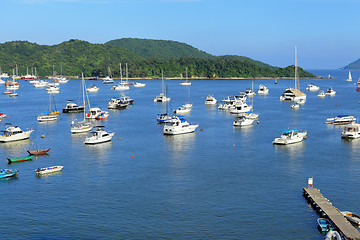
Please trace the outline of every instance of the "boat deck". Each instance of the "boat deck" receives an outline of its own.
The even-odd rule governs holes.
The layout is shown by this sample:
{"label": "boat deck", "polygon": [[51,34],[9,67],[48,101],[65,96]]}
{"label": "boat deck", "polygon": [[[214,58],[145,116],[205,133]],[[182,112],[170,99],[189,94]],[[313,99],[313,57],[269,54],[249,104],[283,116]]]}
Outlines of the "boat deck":
{"label": "boat deck", "polygon": [[347,239],[360,240],[360,232],[354,227],[352,225],[341,213],[338,209],[333,206],[332,203],[321,194],[319,189],[313,188],[304,188],[303,193],[304,197],[313,205],[313,207],[317,208],[325,214],[339,230]]}

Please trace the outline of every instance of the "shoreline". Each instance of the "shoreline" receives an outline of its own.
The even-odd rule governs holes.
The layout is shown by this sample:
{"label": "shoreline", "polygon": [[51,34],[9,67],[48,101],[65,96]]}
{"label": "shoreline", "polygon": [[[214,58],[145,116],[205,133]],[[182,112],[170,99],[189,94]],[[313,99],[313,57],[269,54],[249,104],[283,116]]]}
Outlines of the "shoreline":
{"label": "shoreline", "polygon": [[[278,80],[285,79],[295,79],[292,77],[280,77],[274,78],[276,77],[260,77],[250,78],[240,77],[220,78],[214,78],[198,77],[194,77],[192,78],[188,78],[189,81],[196,80],[255,80],[280,79]],[[128,80],[161,80],[161,78],[157,77],[145,77],[141,78],[128,78]],[[319,76],[314,77],[316,78],[308,77],[302,77],[298,79],[334,79],[334,77],[329,76],[325,77]],[[185,81],[186,79],[178,77],[170,77],[168,78],[164,78],[164,80],[181,80]],[[81,79],[81,77],[77,76],[63,76],[69,79]],[[100,78],[96,80],[95,79],[92,81],[98,81],[103,79],[101,78]],[[111,78],[114,80],[120,80],[120,78]],[[87,80],[92,77],[83,77]]]}

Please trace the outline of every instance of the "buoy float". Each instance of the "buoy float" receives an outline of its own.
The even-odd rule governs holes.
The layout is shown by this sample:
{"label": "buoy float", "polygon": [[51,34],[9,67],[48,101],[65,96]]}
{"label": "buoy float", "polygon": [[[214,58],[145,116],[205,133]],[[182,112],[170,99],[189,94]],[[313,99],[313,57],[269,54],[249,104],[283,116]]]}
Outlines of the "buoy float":
{"label": "buoy float", "polygon": [[235,144],[233,144],[233,147],[235,147]]}
{"label": "buoy float", "polygon": [[314,186],[311,184],[309,184],[308,187],[311,188]]}
{"label": "buoy float", "polygon": [[261,121],[257,121],[257,124],[261,123],[259,122]]}
{"label": "buoy float", "polygon": [[131,155],[131,158],[133,158],[133,155]]}
{"label": "buoy float", "polygon": [[203,129],[198,130],[201,131],[203,131]]}
{"label": "buoy float", "polygon": [[45,138],[45,135],[42,135],[41,138]]}
{"label": "buoy float", "polygon": [[118,140],[121,140],[121,137],[119,137]]}

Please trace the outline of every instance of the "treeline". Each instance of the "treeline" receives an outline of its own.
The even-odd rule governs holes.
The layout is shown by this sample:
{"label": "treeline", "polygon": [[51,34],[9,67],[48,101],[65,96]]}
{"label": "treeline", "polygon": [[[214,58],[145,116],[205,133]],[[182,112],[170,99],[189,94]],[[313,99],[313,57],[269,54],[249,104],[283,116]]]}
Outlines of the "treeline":
{"label": "treeline", "polygon": [[[26,68],[29,67],[29,73],[36,68],[38,76],[44,76],[53,75],[53,65],[57,75],[61,74],[69,76],[81,76],[81,73],[88,77],[93,76],[104,76],[108,75],[108,67],[110,67],[112,76],[116,78],[120,76],[119,66],[122,62],[123,76],[125,76],[125,63],[128,63],[129,77],[161,77],[161,70],[164,70],[164,77],[185,77],[185,69],[188,68],[188,77],[221,78],[229,78],[278,77],[294,77],[294,66],[289,66],[285,68],[277,68],[249,58],[237,56],[208,57],[204,58],[194,57],[191,56],[191,51],[195,53],[200,50],[193,48],[193,50],[186,44],[188,56],[166,58],[142,56],[128,49],[111,44],[92,44],[86,41],[74,40],[70,40],[57,45],[50,46],[37,44],[24,41],[17,41],[0,44],[0,64],[2,71],[11,74],[13,69],[18,66],[19,75],[26,75]],[[299,77],[315,77],[314,75],[299,68]],[[173,41],[170,46],[174,49]],[[181,44],[177,50],[181,51]]]}

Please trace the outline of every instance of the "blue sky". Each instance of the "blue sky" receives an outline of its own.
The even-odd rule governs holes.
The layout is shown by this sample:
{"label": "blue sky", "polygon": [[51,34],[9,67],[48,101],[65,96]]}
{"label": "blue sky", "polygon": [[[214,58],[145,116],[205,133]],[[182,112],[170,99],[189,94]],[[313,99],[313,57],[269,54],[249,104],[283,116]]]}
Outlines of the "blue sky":
{"label": "blue sky", "polygon": [[294,63],[294,45],[298,48],[298,65],[307,69],[336,69],[346,65],[360,58],[360,31],[358,31],[360,23],[360,1],[356,0],[1,0],[1,10],[0,43],[17,40],[23,40],[50,45],[57,44],[70,39],[79,39],[88,41],[92,43],[104,43],[110,40],[126,37],[171,40],[187,43],[210,54],[219,55],[231,54],[245,56],[267,63],[274,66],[284,67]]}

